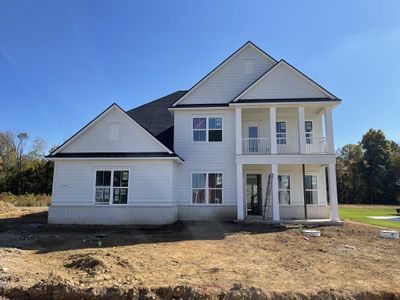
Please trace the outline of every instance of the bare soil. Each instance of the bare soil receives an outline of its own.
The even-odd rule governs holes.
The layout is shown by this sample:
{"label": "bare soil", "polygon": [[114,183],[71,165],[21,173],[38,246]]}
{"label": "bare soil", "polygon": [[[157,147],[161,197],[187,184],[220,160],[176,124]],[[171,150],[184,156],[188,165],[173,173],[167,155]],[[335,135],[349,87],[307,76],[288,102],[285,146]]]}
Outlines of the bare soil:
{"label": "bare soil", "polygon": [[[378,237],[378,227],[353,223],[337,226],[318,227],[322,234],[320,238],[305,238],[295,226],[270,227],[262,224],[208,223],[191,222],[159,227],[107,226],[59,226],[47,224],[47,212],[36,208],[27,209],[0,214],[0,299],[122,299],[171,299],[175,298],[192,299],[400,299],[400,240],[383,240]],[[105,235],[102,247],[98,246],[97,242],[101,234]]]}

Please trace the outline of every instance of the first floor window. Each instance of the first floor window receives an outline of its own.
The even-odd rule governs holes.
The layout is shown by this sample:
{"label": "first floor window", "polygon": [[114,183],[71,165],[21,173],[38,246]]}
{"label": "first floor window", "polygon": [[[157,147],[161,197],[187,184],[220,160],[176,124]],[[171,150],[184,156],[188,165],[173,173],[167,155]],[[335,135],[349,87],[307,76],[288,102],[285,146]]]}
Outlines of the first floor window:
{"label": "first floor window", "polygon": [[222,173],[192,173],[192,203],[197,204],[222,204],[222,194],[223,182]]}
{"label": "first floor window", "polygon": [[318,195],[317,180],[317,176],[315,175],[305,175],[305,200],[306,204],[317,204],[318,202]]}
{"label": "first floor window", "polygon": [[291,204],[290,193],[290,176],[288,175],[279,175],[278,178],[278,190],[279,200],[279,204],[285,205],[289,205]]}
{"label": "first floor window", "polygon": [[129,171],[125,170],[100,170],[96,172],[96,187],[95,204],[110,204],[110,200],[112,199],[112,204],[127,204],[128,198]]}
{"label": "first floor window", "polygon": [[201,204],[206,202],[205,196],[206,194],[206,174],[204,173],[199,173],[195,174],[192,174],[192,202],[196,204]]}
{"label": "first floor window", "polygon": [[97,171],[96,174],[96,194],[95,199],[96,203],[101,204],[108,204],[110,200],[111,179],[111,171]]}

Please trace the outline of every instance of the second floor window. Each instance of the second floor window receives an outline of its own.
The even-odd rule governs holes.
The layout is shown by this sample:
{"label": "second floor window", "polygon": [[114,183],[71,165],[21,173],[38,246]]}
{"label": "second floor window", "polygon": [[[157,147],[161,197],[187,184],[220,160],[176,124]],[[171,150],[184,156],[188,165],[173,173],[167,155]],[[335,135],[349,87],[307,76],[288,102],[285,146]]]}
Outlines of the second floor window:
{"label": "second floor window", "polygon": [[280,145],[286,145],[287,143],[287,136],[286,132],[287,132],[286,122],[276,122],[276,132],[277,144]]}
{"label": "second floor window", "polygon": [[312,144],[313,142],[313,125],[312,121],[306,121],[305,124],[305,132],[306,140],[306,144]]}
{"label": "second floor window", "polygon": [[193,118],[193,141],[199,141],[218,142],[222,142],[222,117],[203,117],[201,118]]}

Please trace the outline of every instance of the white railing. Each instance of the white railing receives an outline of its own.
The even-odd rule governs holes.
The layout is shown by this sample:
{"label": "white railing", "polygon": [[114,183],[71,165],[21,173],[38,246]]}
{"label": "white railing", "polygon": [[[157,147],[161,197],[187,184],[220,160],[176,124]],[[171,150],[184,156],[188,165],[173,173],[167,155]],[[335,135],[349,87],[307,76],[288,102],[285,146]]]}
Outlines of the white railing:
{"label": "white railing", "polygon": [[[271,138],[242,138],[242,153],[247,155],[252,154],[271,154]],[[298,137],[277,137],[277,154],[300,154],[299,145],[299,141]],[[306,147],[306,153],[311,153],[320,154],[327,153],[327,137],[305,137]]]}
{"label": "white railing", "polygon": [[298,154],[299,152],[299,142],[298,138],[292,137],[278,137],[277,140],[277,153],[280,154]]}
{"label": "white railing", "polygon": [[328,152],[327,145],[327,138],[325,137],[306,137],[306,153],[326,153]]}
{"label": "white railing", "polygon": [[242,141],[242,148],[243,154],[270,154],[270,147],[271,143],[270,138],[243,138]]}

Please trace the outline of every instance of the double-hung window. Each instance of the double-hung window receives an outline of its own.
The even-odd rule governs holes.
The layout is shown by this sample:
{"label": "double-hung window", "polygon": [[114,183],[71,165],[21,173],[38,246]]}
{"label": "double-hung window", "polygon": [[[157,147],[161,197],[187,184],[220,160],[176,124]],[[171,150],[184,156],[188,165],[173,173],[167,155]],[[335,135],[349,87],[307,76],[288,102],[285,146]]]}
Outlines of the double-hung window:
{"label": "double-hung window", "polygon": [[288,175],[278,175],[278,190],[279,200],[279,204],[284,205],[289,205],[291,204],[290,191],[290,176]]}
{"label": "double-hung window", "polygon": [[277,144],[280,145],[286,145],[287,143],[287,131],[286,122],[276,122],[276,132]]}
{"label": "double-hung window", "polygon": [[193,118],[193,141],[222,142],[222,117],[200,117],[198,118]]}
{"label": "double-hung window", "polygon": [[222,204],[223,184],[223,180],[222,173],[192,173],[192,204]]}
{"label": "double-hung window", "polygon": [[97,170],[96,173],[96,183],[95,204],[107,205],[112,204],[127,204],[128,199],[129,171],[127,170]]}
{"label": "double-hung window", "polygon": [[317,176],[315,175],[305,175],[305,200],[306,204],[317,204],[318,202],[318,193],[317,180]]}
{"label": "double-hung window", "polygon": [[313,125],[312,121],[305,121],[305,128],[306,144],[313,144]]}

